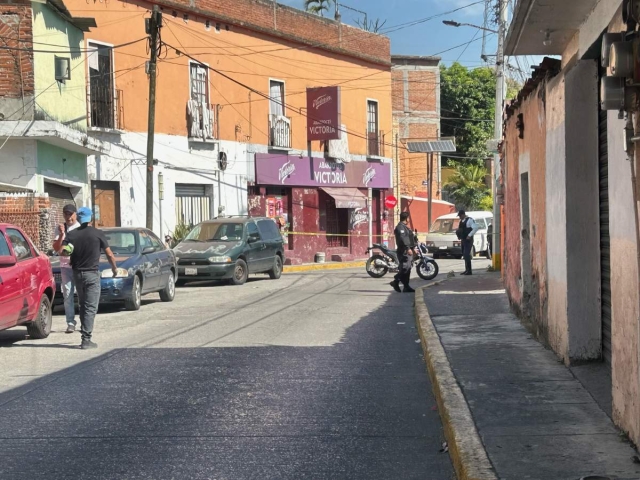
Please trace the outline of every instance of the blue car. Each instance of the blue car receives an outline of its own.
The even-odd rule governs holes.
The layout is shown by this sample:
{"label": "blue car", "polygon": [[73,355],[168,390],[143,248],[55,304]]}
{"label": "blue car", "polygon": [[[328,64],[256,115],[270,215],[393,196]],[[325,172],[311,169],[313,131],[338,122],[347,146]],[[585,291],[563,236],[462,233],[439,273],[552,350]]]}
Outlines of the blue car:
{"label": "blue car", "polygon": [[[166,247],[151,230],[140,228],[118,227],[101,229],[105,234],[111,249],[117,261],[118,271],[115,278],[106,257],[102,256],[99,268],[101,273],[101,292],[100,303],[124,303],[126,310],[138,310],[141,305],[141,296],[150,293],[159,292],[161,300],[165,302],[173,301],[175,294],[175,286],[177,278],[177,264],[174,252]],[[63,303],[62,291],[60,286],[61,280],[59,261],[54,255],[51,260],[54,275],[56,282],[56,297],[53,305],[58,305]]]}

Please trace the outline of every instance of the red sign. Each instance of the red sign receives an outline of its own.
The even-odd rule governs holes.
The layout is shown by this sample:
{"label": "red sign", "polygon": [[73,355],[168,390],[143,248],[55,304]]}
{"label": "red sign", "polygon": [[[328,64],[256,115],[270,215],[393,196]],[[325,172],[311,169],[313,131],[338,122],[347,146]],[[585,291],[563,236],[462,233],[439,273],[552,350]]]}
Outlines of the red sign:
{"label": "red sign", "polygon": [[332,140],[336,140],[340,138],[340,86],[329,87],[307,88],[307,135],[308,141],[321,140],[319,141]]}
{"label": "red sign", "polygon": [[397,203],[398,203],[396,198],[393,196],[391,195],[385,198],[385,204],[386,208],[391,209],[396,207]]}

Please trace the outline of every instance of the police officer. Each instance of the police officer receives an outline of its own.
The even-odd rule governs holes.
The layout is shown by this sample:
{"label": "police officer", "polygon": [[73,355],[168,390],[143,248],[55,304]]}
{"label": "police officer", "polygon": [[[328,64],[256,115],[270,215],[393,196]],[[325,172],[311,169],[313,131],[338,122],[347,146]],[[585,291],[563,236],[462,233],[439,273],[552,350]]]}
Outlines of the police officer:
{"label": "police officer", "polygon": [[479,230],[479,226],[477,224],[472,218],[467,216],[465,210],[460,210],[458,216],[460,219],[459,227],[456,232],[457,236],[461,242],[462,245],[463,255],[465,262],[465,271],[460,275],[472,275],[472,256],[474,241],[474,235]]}
{"label": "police officer", "polygon": [[399,272],[395,275],[394,280],[390,284],[397,292],[401,292],[399,284],[402,283],[404,286],[402,292],[406,293],[414,292],[415,290],[409,286],[412,264],[412,258],[414,254],[415,240],[415,236],[413,231],[408,226],[410,216],[408,212],[402,212],[400,215],[400,222],[396,227],[394,231],[395,235],[399,265]]}

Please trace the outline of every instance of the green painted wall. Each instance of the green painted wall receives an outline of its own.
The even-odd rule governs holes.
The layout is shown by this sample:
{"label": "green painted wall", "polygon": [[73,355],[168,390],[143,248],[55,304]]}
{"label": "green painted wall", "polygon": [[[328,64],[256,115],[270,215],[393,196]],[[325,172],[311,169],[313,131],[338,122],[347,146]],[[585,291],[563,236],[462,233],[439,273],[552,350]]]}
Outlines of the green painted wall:
{"label": "green painted wall", "polygon": [[[71,127],[79,130],[86,131],[87,125],[86,117],[87,113],[85,68],[83,62],[86,53],[76,50],[84,48],[84,41],[83,32],[66,21],[45,4],[32,2],[33,14],[33,34],[35,39],[42,43],[50,43],[51,45],[37,45],[37,50],[61,51],[67,48],[74,49],[73,53],[61,54],[34,52],[34,72],[36,100],[36,112],[46,119],[51,119],[66,123]],[[71,79],[63,82],[56,82],[55,75],[55,55],[70,58]]]}
{"label": "green painted wall", "polygon": [[37,141],[37,172],[38,174],[76,182],[87,183],[87,170],[86,155],[80,153],[74,152],[41,141]]}

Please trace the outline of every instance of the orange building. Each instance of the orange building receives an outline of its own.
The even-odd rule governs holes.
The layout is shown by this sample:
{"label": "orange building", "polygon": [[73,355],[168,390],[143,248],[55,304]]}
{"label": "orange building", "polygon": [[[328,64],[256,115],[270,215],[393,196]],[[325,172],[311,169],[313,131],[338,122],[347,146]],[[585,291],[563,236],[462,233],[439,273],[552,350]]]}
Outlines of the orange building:
{"label": "orange building", "polygon": [[[145,24],[155,4],[162,12],[161,45],[159,52],[156,103],[155,141],[156,177],[161,172],[165,199],[156,198],[155,230],[160,234],[170,232],[179,223],[193,224],[219,214],[269,214],[268,204],[280,203],[284,229],[318,233],[318,237],[308,237],[303,252],[302,239],[290,234],[290,259],[306,262],[321,252],[340,258],[362,256],[359,235],[382,233],[384,190],[391,186],[392,124],[390,39],[267,0],[197,0],[113,1],[101,3],[82,0],[66,0],[72,14],[95,17],[98,27],[86,34],[88,90],[88,117],[91,135],[111,144],[110,154],[90,157],[89,170],[101,224],[142,225],[145,219],[146,143],[149,80],[145,68],[149,55]],[[348,182],[337,185],[356,199],[355,208],[340,207],[341,200],[322,184],[266,184],[256,173],[257,162],[312,163],[311,158],[326,160],[325,168],[347,172]],[[340,140],[307,143],[307,87],[339,86]],[[354,179],[361,166],[381,167],[390,184],[372,183],[386,188],[371,188],[365,180]],[[341,237],[354,232],[358,237]]]}

